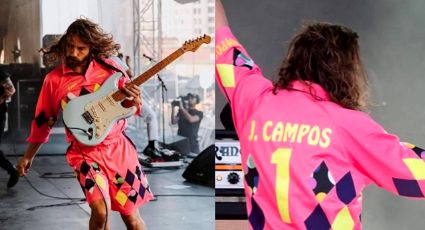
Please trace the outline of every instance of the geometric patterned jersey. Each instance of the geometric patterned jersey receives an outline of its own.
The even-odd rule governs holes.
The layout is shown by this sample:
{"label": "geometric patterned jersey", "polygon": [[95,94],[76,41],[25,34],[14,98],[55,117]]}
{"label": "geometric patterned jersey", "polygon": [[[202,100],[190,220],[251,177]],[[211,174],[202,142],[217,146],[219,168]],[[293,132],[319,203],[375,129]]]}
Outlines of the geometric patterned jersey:
{"label": "geometric patterned jersey", "polygon": [[[97,91],[107,78],[116,71],[106,67],[95,60],[92,59],[84,75],[74,72],[64,64],[60,65],[46,75],[37,103],[34,120],[32,122],[30,135],[27,140],[28,142],[35,143],[44,143],[48,141],[50,131],[56,121],[60,111],[64,109],[70,99],[68,97],[68,93],[71,93],[77,97]],[[115,124],[103,143],[106,144],[114,139],[113,137],[122,132],[125,128],[127,123],[126,119],[122,119]],[[122,68],[111,59],[103,59],[103,61],[119,69]],[[74,138],[67,129],[66,132],[67,142],[71,142]],[[121,78],[118,84],[121,85],[129,78],[126,76]]]}
{"label": "geometric patterned jersey", "polygon": [[425,190],[425,151],[411,144],[401,143],[398,137],[388,133],[368,115],[362,112],[344,108],[331,101],[326,91],[318,85],[307,82],[293,81],[290,90],[280,90],[274,95],[272,83],[264,77],[260,69],[253,61],[228,27],[216,28],[216,81],[231,105],[235,127],[240,140],[242,163],[245,176],[244,183],[249,223],[252,229],[361,229],[362,190],[368,185],[373,183],[382,188],[399,195],[415,198],[424,198]]}

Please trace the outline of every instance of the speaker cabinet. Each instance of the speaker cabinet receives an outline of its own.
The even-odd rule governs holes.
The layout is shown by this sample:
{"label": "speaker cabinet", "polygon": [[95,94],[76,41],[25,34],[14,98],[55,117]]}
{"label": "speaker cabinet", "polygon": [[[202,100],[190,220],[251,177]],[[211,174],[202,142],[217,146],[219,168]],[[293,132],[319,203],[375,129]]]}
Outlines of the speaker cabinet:
{"label": "speaker cabinet", "polygon": [[214,178],[215,170],[214,172],[215,150],[215,145],[210,145],[197,156],[188,166],[182,175],[187,181],[203,184],[214,188],[215,182]]}

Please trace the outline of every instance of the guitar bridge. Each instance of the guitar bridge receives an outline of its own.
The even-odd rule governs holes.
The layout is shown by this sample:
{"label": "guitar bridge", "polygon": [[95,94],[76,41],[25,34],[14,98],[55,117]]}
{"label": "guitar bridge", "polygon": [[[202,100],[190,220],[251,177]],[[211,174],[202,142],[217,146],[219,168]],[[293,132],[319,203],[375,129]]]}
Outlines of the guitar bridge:
{"label": "guitar bridge", "polygon": [[92,124],[94,120],[94,119],[91,114],[87,111],[85,111],[82,115],[82,116],[84,119],[88,124]]}

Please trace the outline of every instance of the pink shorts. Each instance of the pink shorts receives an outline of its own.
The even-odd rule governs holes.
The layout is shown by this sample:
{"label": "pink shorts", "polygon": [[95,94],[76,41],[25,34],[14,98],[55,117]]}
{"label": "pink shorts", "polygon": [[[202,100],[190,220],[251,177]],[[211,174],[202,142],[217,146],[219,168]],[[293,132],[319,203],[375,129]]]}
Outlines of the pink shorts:
{"label": "pink shorts", "polygon": [[73,169],[89,204],[97,200],[104,199],[109,203],[112,210],[117,211],[124,215],[129,215],[135,212],[139,207],[153,198],[146,176],[142,172],[141,167],[138,161],[137,153],[132,143],[123,135],[120,134],[115,140],[106,144],[102,143],[97,146],[84,146],[73,141],[66,154],[67,162]]}

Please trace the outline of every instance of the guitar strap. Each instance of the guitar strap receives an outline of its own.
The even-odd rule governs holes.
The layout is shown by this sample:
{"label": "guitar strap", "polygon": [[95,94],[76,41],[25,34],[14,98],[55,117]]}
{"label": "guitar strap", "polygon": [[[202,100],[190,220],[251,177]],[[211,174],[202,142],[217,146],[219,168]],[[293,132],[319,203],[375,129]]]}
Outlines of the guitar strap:
{"label": "guitar strap", "polygon": [[103,60],[99,58],[94,58],[96,59],[94,60],[103,66],[109,69],[110,69],[114,70],[123,74],[123,76],[126,76],[126,74],[121,70],[112,65],[107,63]]}

